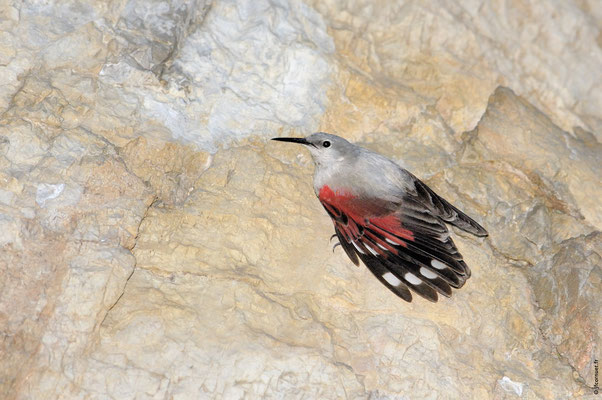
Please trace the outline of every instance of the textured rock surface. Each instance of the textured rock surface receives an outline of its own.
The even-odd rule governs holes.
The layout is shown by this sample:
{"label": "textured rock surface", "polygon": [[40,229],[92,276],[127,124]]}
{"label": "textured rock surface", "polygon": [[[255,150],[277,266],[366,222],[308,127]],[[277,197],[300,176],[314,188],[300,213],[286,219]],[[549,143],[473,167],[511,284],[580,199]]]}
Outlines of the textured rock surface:
{"label": "textured rock surface", "polygon": [[[533,2],[481,2],[300,1],[119,0],[113,1],[3,2],[0,9],[0,397],[11,399],[365,398],[378,399],[435,398],[588,398],[594,391],[593,359],[600,359],[601,333],[602,195],[602,48],[602,8],[597,1]],[[365,268],[355,268],[338,248],[333,254],[328,239],[333,227],[312,193],[310,156],[294,146],[265,141],[275,135],[302,135],[318,129],[340,134],[395,158],[488,228],[491,237],[479,240],[456,231],[457,243],[474,273],[467,285],[449,300],[404,304],[380,285]]]}

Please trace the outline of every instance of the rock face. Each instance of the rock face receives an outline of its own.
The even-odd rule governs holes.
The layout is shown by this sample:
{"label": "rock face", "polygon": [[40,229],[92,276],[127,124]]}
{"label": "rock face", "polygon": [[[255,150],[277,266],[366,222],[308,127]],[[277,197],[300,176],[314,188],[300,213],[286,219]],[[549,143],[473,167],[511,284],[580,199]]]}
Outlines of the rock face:
{"label": "rock face", "polygon": [[[601,357],[602,153],[602,7],[595,1],[521,3],[411,2],[266,0],[3,2],[0,13],[0,399],[368,398],[373,399],[464,398],[588,399],[595,389],[594,361]],[[339,247],[333,254],[328,239],[334,229],[311,190],[312,161],[303,149],[265,140],[277,135],[303,135],[319,129],[336,133],[396,159],[487,228],[491,236],[482,240],[455,230],[457,244],[474,273],[464,288],[435,305],[419,299],[408,305],[391,294],[364,267],[354,268]]]}

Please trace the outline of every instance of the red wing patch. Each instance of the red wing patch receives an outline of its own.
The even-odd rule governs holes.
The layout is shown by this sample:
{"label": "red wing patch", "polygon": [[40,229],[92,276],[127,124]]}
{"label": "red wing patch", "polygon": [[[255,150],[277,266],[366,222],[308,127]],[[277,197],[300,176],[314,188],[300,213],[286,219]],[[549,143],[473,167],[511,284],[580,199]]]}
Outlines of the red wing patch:
{"label": "red wing patch", "polygon": [[428,209],[418,210],[425,215],[421,218],[414,203],[412,209],[405,210],[403,204],[393,206],[382,201],[355,197],[345,190],[334,191],[326,185],[320,189],[319,199],[334,223],[336,233],[343,248],[352,261],[357,264],[358,257],[383,284],[404,300],[411,301],[412,297],[408,288],[432,301],[437,301],[437,292],[447,296],[451,295],[451,287],[461,287],[467,277],[468,269],[448,235],[441,235],[440,232],[447,233],[445,225],[428,213]]}
{"label": "red wing patch", "polygon": [[[348,242],[361,241],[372,250],[377,252],[381,249],[396,252],[392,245],[406,246],[406,241],[414,241],[414,234],[409,230],[404,228],[398,217],[394,214],[382,215],[377,213],[383,209],[378,203],[357,198],[344,191],[334,192],[329,186],[324,185],[319,192],[319,199],[337,226]],[[365,228],[371,228],[368,232]]]}

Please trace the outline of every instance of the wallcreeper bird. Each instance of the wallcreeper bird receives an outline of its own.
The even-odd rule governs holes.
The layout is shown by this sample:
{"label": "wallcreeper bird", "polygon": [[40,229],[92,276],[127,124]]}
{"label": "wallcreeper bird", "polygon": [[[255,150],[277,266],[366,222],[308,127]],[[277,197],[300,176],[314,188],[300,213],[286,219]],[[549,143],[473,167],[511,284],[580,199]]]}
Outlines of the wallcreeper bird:
{"label": "wallcreeper bird", "polygon": [[315,163],[314,190],[326,211],[333,220],[335,232],[342,247],[353,263],[359,265],[358,257],[383,284],[403,300],[411,302],[412,298],[411,289],[428,300],[436,302],[439,293],[447,297],[451,296],[451,288],[460,288],[470,276],[470,271],[451,238],[445,222],[478,236],[488,236],[487,231],[476,222],[437,194],[412,174],[384,156],[355,145],[340,137],[320,131],[305,138],[273,138],[279,141],[299,143],[307,146]]}

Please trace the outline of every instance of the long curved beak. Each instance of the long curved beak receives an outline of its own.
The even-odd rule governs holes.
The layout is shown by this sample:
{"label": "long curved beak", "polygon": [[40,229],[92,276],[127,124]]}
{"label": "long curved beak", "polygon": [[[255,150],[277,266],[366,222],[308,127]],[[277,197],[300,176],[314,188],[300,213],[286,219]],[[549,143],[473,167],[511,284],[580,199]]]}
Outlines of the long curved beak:
{"label": "long curved beak", "polygon": [[282,137],[278,137],[276,138],[272,138],[271,140],[287,142],[291,142],[296,143],[307,145],[312,145],[312,143],[311,143],[304,138],[296,138]]}

